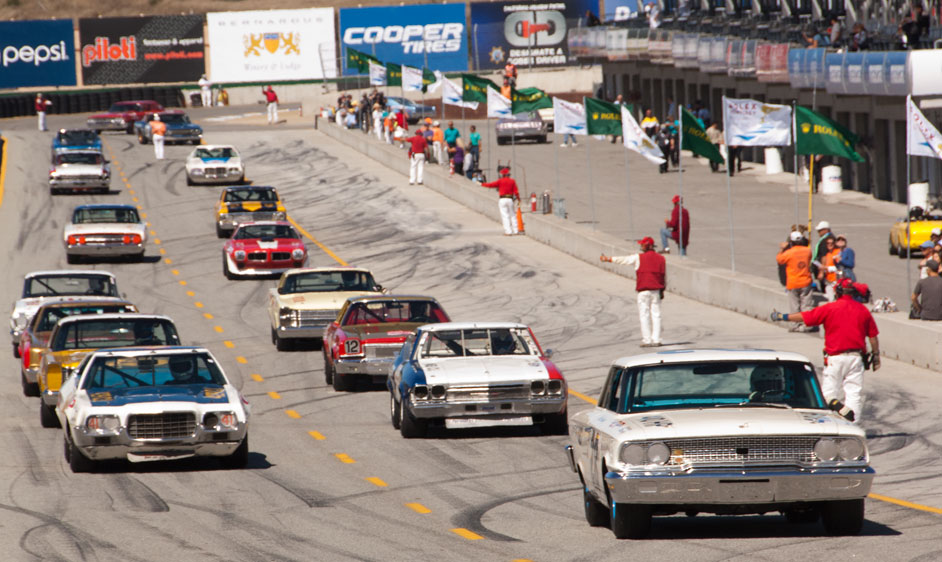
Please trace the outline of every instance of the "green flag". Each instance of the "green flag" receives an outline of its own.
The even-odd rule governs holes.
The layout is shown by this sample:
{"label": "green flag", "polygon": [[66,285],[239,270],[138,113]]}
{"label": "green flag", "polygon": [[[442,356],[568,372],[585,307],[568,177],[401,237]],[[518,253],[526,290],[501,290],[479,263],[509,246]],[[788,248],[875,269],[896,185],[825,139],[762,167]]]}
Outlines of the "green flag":
{"label": "green flag", "polygon": [[498,91],[501,89],[492,81],[488,79],[479,77],[472,74],[461,74],[463,84],[462,93],[462,101],[469,101],[487,103],[487,88],[490,87]]}
{"label": "green flag", "polygon": [[377,58],[369,54],[361,52],[346,46],[346,51],[347,69],[350,70],[356,69],[360,73],[369,73],[369,61],[379,64],[383,64]]}
{"label": "green flag", "polygon": [[513,89],[511,95],[511,110],[513,114],[534,111],[544,108],[553,108],[553,103],[551,97],[541,90],[537,88],[524,88],[519,90]]}
{"label": "green flag", "polygon": [[433,71],[423,67],[422,72],[422,83],[423,81],[422,91],[423,93],[427,92],[428,86],[432,84],[436,81],[436,77]]}
{"label": "green flag", "polygon": [[402,69],[400,64],[392,63],[385,63],[386,69],[386,80],[387,86],[402,86]]}
{"label": "green flag", "polygon": [[586,97],[584,103],[586,112],[587,134],[592,135],[622,135],[621,114],[620,107],[616,104],[604,101],[599,99]]}
{"label": "green flag", "polygon": [[687,108],[682,108],[681,129],[681,150],[689,150],[698,155],[703,156],[716,163],[723,163],[724,159],[720,153],[717,146],[710,142],[703,127],[694,115]]}
{"label": "green flag", "polygon": [[850,159],[857,162],[861,162],[865,159],[854,150],[854,145],[860,140],[857,136],[846,128],[822,115],[801,106],[796,106],[796,152],[800,154],[831,155]]}

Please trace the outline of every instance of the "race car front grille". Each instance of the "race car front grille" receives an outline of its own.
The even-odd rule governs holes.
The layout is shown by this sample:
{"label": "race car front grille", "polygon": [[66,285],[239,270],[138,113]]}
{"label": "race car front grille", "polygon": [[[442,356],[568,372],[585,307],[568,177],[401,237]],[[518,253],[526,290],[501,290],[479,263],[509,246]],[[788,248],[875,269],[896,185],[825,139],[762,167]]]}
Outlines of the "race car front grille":
{"label": "race car front grille", "polygon": [[271,261],[286,261],[291,259],[291,255],[290,252],[271,252]]}
{"label": "race car front grille", "polygon": [[401,348],[403,344],[364,344],[365,356],[368,359],[383,359],[395,357],[398,352]]}
{"label": "race car front grille", "polygon": [[267,253],[263,251],[261,252],[252,252],[248,253],[248,259],[252,261],[267,261]]}
{"label": "race car front grille", "polygon": [[809,463],[815,460],[813,449],[818,438],[811,436],[771,436],[769,437],[741,437],[669,440],[665,442],[672,452],[672,456],[683,459],[685,464],[736,462],[792,462]]}
{"label": "race car front grille", "polygon": [[454,387],[448,387],[446,393],[446,402],[468,402],[495,401],[517,399],[525,399],[530,397],[529,384],[508,384],[506,385],[489,385]]}
{"label": "race car front grille", "polygon": [[130,415],[128,421],[128,434],[133,439],[151,439],[182,438],[194,435],[196,427],[196,421],[193,412],[169,412],[167,413]]}
{"label": "race car front grille", "polygon": [[303,310],[298,311],[299,317],[297,321],[299,327],[314,327],[325,326],[337,318],[338,311],[334,310]]}
{"label": "race car front grille", "polygon": [[102,176],[97,174],[77,174],[73,175],[63,175],[58,178],[66,181],[73,180],[98,180],[102,179]]}
{"label": "race car front grille", "polygon": [[221,176],[226,174],[227,168],[223,167],[209,167],[204,169],[204,174],[209,175]]}

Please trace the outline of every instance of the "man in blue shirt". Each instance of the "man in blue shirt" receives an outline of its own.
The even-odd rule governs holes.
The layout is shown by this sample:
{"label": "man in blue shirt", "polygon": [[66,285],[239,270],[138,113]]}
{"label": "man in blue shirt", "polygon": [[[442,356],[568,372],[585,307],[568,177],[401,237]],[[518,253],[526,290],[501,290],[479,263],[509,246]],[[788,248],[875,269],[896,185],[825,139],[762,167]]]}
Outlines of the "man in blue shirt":
{"label": "man in blue shirt", "polygon": [[448,128],[444,131],[444,139],[446,143],[449,148],[454,148],[457,140],[460,136],[460,132],[454,127],[454,123],[450,121],[448,124]]}
{"label": "man in blue shirt", "polygon": [[476,130],[476,128],[473,124],[470,128],[469,141],[469,156],[466,168],[466,175],[468,179],[472,179],[475,168],[479,167],[481,135]]}

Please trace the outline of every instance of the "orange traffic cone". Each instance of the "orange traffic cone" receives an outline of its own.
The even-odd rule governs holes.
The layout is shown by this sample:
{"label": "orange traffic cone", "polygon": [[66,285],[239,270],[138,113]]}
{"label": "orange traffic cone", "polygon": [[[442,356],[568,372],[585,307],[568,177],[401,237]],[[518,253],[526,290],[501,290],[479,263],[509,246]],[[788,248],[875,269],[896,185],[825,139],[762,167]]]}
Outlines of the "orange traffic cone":
{"label": "orange traffic cone", "polygon": [[521,234],[525,232],[524,224],[523,219],[521,208],[519,203],[516,208],[516,216],[518,231]]}

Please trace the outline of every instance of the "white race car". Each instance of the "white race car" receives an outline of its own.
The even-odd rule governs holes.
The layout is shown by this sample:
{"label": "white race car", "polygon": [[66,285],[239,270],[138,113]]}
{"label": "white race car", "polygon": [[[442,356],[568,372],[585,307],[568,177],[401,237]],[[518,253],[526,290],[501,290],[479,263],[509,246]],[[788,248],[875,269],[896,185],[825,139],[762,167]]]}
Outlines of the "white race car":
{"label": "white race car", "polygon": [[85,472],[93,469],[96,461],[125,458],[132,462],[172,460],[197,456],[215,456],[227,468],[242,468],[248,463],[248,424],[250,413],[248,401],[227,379],[221,367],[206,348],[175,346],[101,349],[87,356],[75,371],[62,385],[56,407],[56,413],[64,430],[65,456],[73,472]]}
{"label": "white race car", "polygon": [[239,184],[244,183],[245,169],[238,151],[232,145],[205,145],[196,147],[187,158],[185,166],[187,185],[202,184]]}
{"label": "white race car", "polygon": [[143,257],[146,238],[146,228],[136,208],[131,205],[105,204],[80,205],[74,209],[71,222],[64,226],[63,239],[68,263],[75,263],[81,258],[116,257],[128,256],[139,258]]}

